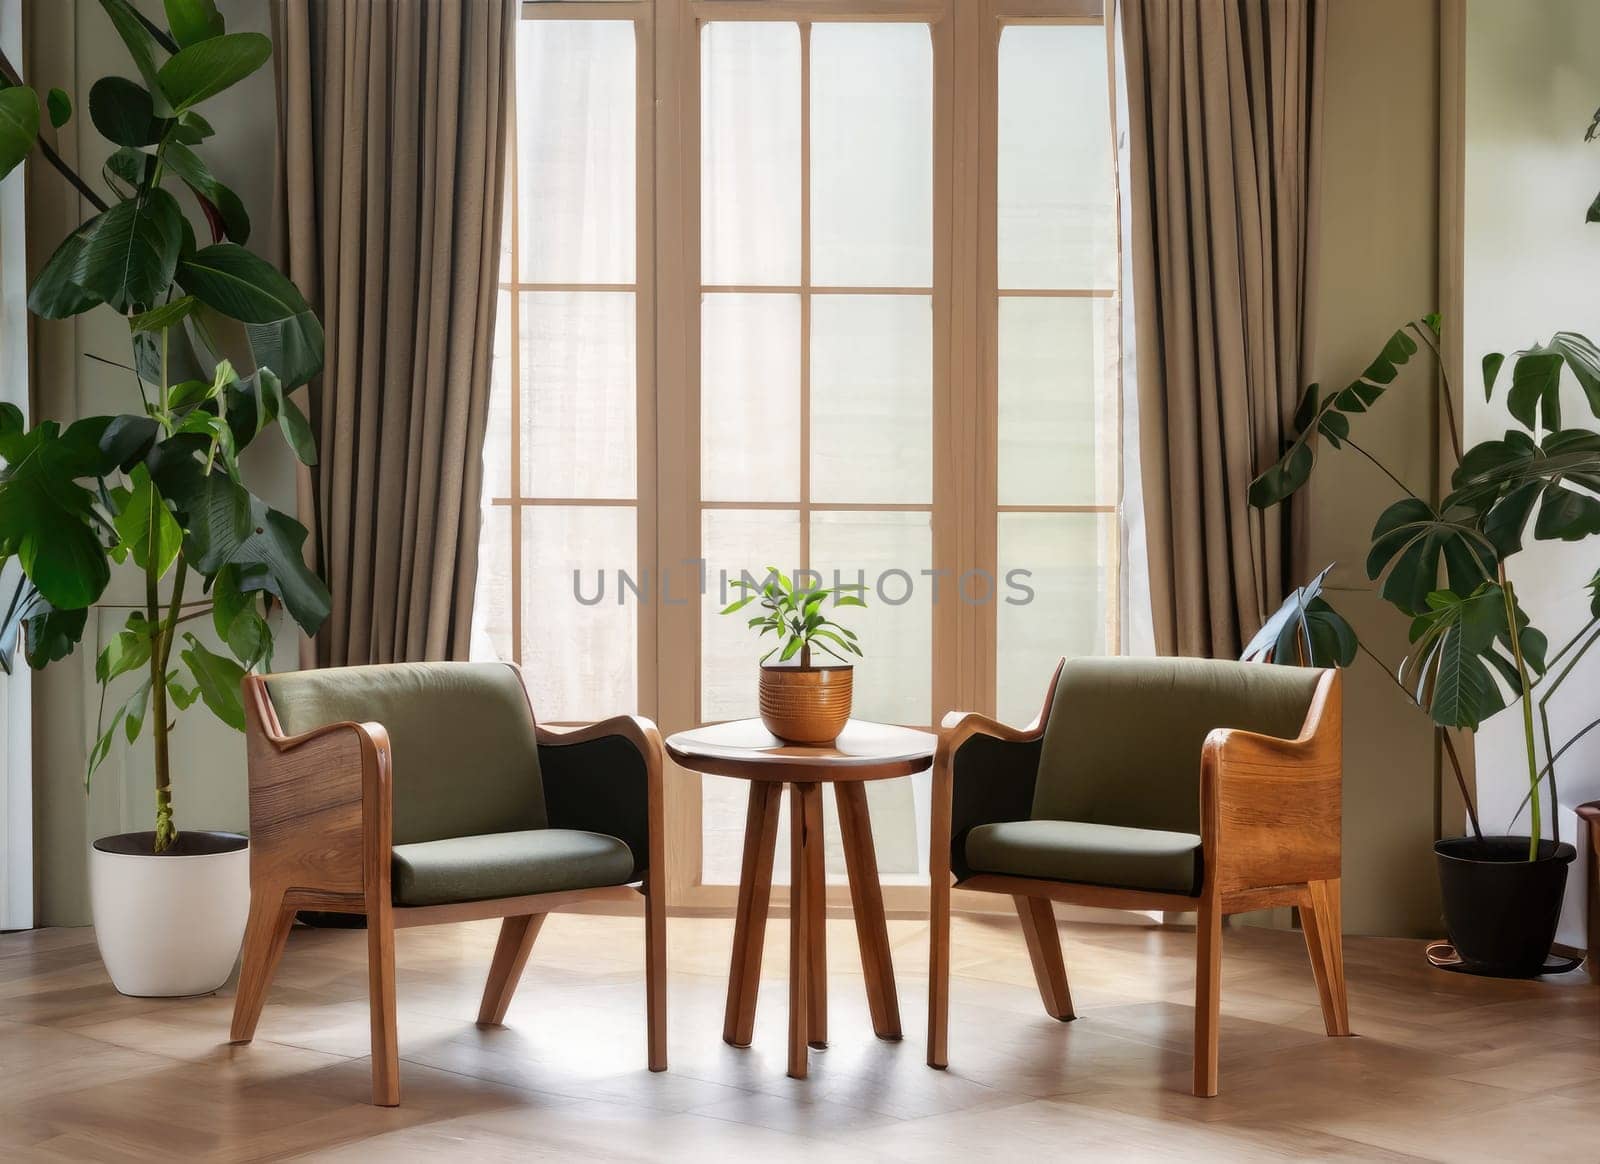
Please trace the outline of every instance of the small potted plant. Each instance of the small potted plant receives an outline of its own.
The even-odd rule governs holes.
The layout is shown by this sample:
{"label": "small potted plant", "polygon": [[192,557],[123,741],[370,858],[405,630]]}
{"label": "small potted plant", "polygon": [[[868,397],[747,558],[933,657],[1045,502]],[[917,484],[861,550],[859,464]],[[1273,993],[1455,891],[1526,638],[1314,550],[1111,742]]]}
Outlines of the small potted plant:
{"label": "small potted plant", "polygon": [[[118,743],[149,735],[155,768],[152,830],[98,838],[89,851],[91,910],[102,958],[117,989],[141,997],[198,994],[219,988],[233,971],[250,900],[247,840],[238,834],[177,829],[169,741],[177,714],[198,703],[242,731],[241,678],[270,660],[279,612],[313,634],[329,611],[329,591],[303,561],[304,528],[247,489],[238,456],[260,433],[277,428],[301,462],[314,463],[312,429],[288,393],[321,370],[324,340],[319,322],[290,280],[243,245],[251,227],[240,198],[210,173],[200,149],[214,131],[196,107],[260,68],[272,52],[268,37],[227,32],[212,0],[166,0],[167,30],[152,24],[125,0],[100,0],[142,81],[104,76],[90,89],[89,119],[114,148],[103,169],[108,201],[39,138],[40,100],[0,55],[0,178],[37,150],[97,212],[63,241],[33,281],[28,308],[40,318],[63,319],[103,306],[122,316],[132,355],[123,367],[132,406],[127,414],[27,425],[18,407],[0,403],[0,669],[10,670],[17,649],[36,670],[73,653],[116,568],[135,574],[143,600],[101,648],[94,667],[101,694],[98,736],[89,751],[86,782]],[[57,129],[73,115],[68,94],[51,89],[44,105]],[[211,238],[201,247],[185,203]],[[194,631],[214,627],[215,650]]]}
{"label": "small potted plant", "polygon": [[[768,567],[765,579],[759,583],[746,576],[729,584],[746,593],[723,609],[724,616],[734,614],[757,602],[762,612],[749,618],[746,625],[758,631],[758,639],[774,633],[779,641],[760,659],[759,704],[763,724],[779,739],[791,744],[816,745],[832,743],[845,726],[851,712],[853,667],[848,655],[863,656],[855,633],[825,616],[826,607],[866,606],[859,594],[844,592],[852,588],[799,588],[774,567]],[[812,663],[813,648],[830,657],[834,662]]]}

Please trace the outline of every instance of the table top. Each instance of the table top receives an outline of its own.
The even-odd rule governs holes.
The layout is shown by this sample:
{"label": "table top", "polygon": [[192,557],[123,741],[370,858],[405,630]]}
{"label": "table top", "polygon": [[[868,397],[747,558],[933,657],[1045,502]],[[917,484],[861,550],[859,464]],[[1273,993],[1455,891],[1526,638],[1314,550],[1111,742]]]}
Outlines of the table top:
{"label": "table top", "polygon": [[850,719],[838,738],[831,744],[818,746],[787,744],[773,736],[758,718],[721,723],[676,733],[665,741],[666,750],[677,763],[697,772],[761,781],[798,783],[876,780],[904,776],[930,768],[937,740],[933,734],[903,727]]}

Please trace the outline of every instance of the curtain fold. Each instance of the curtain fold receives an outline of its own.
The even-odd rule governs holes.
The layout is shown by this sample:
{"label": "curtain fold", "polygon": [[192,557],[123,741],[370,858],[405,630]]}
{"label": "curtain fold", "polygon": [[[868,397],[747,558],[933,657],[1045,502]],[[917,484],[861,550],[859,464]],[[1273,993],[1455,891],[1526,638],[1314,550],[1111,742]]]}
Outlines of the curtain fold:
{"label": "curtain fold", "polygon": [[1129,113],[1130,217],[1141,464],[1155,639],[1159,654],[1233,657],[1292,585],[1301,562],[1299,505],[1263,512],[1249,508],[1246,490],[1257,469],[1279,454],[1311,359],[1326,6],[1322,0],[1120,0]]}
{"label": "curtain fold", "polygon": [[332,614],[301,662],[320,666],[467,657],[477,567],[482,471],[504,195],[503,177],[517,0],[279,0],[274,16],[280,109],[280,244],[286,269],[318,311],[328,336],[324,374],[310,387],[309,414],[318,438],[319,464],[301,475],[301,513],[313,536],[315,564],[332,591]]}

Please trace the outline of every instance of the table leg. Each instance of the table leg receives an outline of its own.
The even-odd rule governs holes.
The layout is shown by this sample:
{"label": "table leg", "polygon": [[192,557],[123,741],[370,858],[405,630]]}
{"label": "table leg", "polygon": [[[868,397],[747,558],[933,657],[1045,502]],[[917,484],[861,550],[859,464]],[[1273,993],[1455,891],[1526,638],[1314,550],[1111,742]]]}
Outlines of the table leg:
{"label": "table leg", "polygon": [[723,1038],[730,1045],[745,1047],[752,1041],[773,868],[782,784],[756,781],[751,783],[735,924]]}
{"label": "table leg", "polygon": [[810,948],[812,914],[809,899],[814,891],[809,878],[806,836],[814,807],[820,807],[819,789],[815,784],[791,784],[791,877],[788,1057],[788,1076],[801,1080],[807,1076],[810,1008],[811,967]]}
{"label": "table leg", "polygon": [[827,971],[826,900],[822,790],[820,785],[811,784],[804,795],[805,831],[805,906],[807,913],[808,966],[808,1033],[810,1046],[819,1049],[827,1047],[828,975]]}
{"label": "table leg", "polygon": [[875,1032],[881,1038],[895,1040],[902,1038],[901,1021],[865,787],[860,782],[841,782],[834,784],[839,813],[840,827],[870,1013]]}

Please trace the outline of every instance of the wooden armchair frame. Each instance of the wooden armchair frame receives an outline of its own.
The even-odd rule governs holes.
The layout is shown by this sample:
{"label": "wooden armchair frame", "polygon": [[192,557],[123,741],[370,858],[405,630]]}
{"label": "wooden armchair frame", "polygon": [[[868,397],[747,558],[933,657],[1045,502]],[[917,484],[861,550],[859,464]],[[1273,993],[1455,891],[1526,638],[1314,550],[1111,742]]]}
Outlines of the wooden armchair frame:
{"label": "wooden armchair frame", "polygon": [[1588,974],[1593,981],[1600,982],[1600,800],[1577,806],[1576,813],[1587,829],[1588,837],[1586,893],[1587,917],[1587,949],[1586,958]]}
{"label": "wooden armchair frame", "polygon": [[366,915],[367,923],[374,1105],[397,1106],[399,1091],[394,932],[399,927],[504,918],[477,1020],[480,1025],[498,1025],[504,1018],[546,914],[583,902],[643,900],[646,931],[647,1062],[651,1071],[666,1070],[666,893],[663,799],[664,752],[659,732],[648,719],[622,715],[569,731],[551,731],[535,723],[537,747],[565,749],[619,736],[634,747],[644,762],[649,853],[640,884],[416,907],[396,906],[391,891],[392,755],[388,733],[381,723],[334,722],[293,737],[284,734],[261,676],[244,679],[251,832],[251,898],[230,1037],[237,1044],[252,1040],[270,984],[298,909]]}
{"label": "wooden armchair frame", "polygon": [[[1350,1034],[1343,963],[1340,894],[1342,743],[1341,677],[1331,670],[1318,682],[1299,737],[1288,740],[1225,727],[1210,732],[1201,749],[1199,786],[1203,867],[1200,892],[1194,896],[974,872],[953,886],[1012,896],[1046,1012],[1062,1022],[1075,1018],[1052,902],[1121,909],[1197,912],[1197,965],[1193,1092],[1200,1097],[1218,1094],[1221,920],[1231,914],[1290,904],[1298,908],[1328,1036]],[[976,713],[949,713],[942,723],[933,769],[928,1064],[939,1069],[948,1065],[951,863],[957,753],[976,738],[1037,748],[1048,723],[1062,668],[1058,666],[1037,721],[1021,730]]]}

